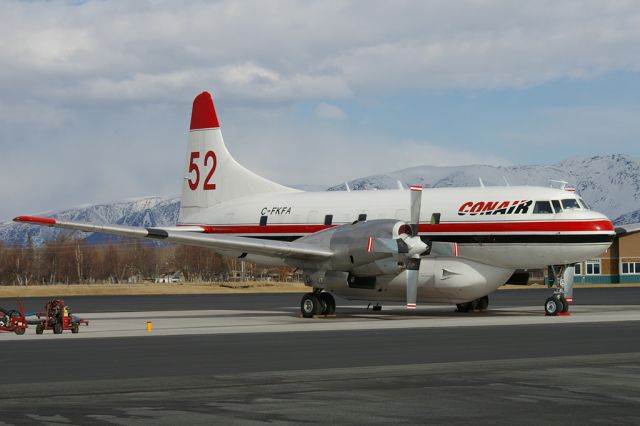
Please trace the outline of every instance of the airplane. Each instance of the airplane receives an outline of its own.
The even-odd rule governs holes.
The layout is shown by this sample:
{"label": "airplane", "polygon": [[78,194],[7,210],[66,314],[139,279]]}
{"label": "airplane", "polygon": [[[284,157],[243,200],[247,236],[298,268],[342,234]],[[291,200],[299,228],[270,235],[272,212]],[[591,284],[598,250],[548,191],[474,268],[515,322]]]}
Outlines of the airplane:
{"label": "airplane", "polygon": [[304,282],[312,290],[301,298],[300,309],[304,318],[335,313],[335,294],[345,299],[376,302],[406,302],[406,308],[414,309],[418,303],[452,303],[462,312],[487,310],[488,295],[507,282],[516,270],[552,267],[556,290],[544,303],[545,314],[552,315],[567,312],[573,299],[573,264],[598,256],[610,246],[615,235],[614,226],[605,215],[591,210],[574,189],[564,187],[503,186],[443,188],[401,187],[396,190],[333,191],[307,192],[281,185],[249,171],[233,158],[225,145],[211,94],[203,91],[193,102],[179,217],[177,226],[148,228],[63,221],[51,218],[19,216],[14,221],[32,224],[139,238],[147,238],[210,248],[221,254],[264,265],[287,265],[301,270]]}

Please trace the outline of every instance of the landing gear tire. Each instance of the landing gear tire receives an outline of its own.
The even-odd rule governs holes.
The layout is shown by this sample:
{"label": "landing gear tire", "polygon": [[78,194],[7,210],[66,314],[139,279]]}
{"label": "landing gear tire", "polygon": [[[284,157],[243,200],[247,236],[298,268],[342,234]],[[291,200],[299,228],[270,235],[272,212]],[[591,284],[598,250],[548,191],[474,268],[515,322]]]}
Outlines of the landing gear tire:
{"label": "landing gear tire", "polygon": [[554,297],[551,297],[546,300],[544,307],[546,316],[557,316],[559,312],[561,312],[564,307],[564,304],[558,299]]}
{"label": "landing gear tire", "polygon": [[570,308],[570,304],[564,297],[561,299],[563,303],[563,308],[561,312],[564,313],[568,313]]}
{"label": "landing gear tire", "polygon": [[472,302],[465,302],[467,303],[457,304],[456,303],[457,311],[457,312],[466,313],[472,310]]}
{"label": "landing gear tire", "polygon": [[488,296],[484,296],[484,297],[477,299],[477,309],[482,312],[486,311],[488,307],[489,303],[489,299]]}
{"label": "landing gear tire", "polygon": [[329,293],[325,292],[321,293],[320,293],[319,297],[324,306],[324,310],[323,308],[322,313],[324,315],[331,315],[335,313],[336,306],[334,297]]}
{"label": "landing gear tire", "polygon": [[314,293],[308,293],[303,296],[301,303],[301,313],[304,318],[311,318],[315,315],[320,315],[325,308],[325,304],[321,302],[320,298]]}

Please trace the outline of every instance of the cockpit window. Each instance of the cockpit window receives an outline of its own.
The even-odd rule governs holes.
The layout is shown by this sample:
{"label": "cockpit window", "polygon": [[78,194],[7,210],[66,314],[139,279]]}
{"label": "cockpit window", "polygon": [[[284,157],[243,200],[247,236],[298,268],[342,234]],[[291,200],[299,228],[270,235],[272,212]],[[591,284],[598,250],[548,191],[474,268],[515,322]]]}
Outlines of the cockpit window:
{"label": "cockpit window", "polygon": [[590,210],[590,208],[588,204],[580,197],[577,197],[577,199],[579,203],[584,209],[589,210]]}
{"label": "cockpit window", "polygon": [[555,213],[560,213],[562,210],[561,204],[559,200],[552,200],[552,204],[555,211]]}
{"label": "cockpit window", "polygon": [[534,207],[533,213],[536,214],[553,214],[553,209],[552,211],[551,203],[548,201],[536,201]]}
{"label": "cockpit window", "polygon": [[565,210],[577,209],[581,208],[576,199],[563,199],[562,201],[562,205]]}

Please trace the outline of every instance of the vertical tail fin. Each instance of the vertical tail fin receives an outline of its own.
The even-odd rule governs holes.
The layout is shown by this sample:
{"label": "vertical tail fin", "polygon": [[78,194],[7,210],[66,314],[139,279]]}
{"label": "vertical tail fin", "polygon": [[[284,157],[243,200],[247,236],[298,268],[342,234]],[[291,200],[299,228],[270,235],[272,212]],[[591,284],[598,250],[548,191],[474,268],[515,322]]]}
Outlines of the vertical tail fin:
{"label": "vertical tail fin", "polygon": [[298,192],[294,189],[286,187],[266,179],[248,170],[235,161],[225,146],[211,95],[206,91],[194,98],[188,142],[187,158],[182,193],[179,223],[189,223],[189,217],[197,214],[202,210],[223,202],[253,194],[273,192]]}

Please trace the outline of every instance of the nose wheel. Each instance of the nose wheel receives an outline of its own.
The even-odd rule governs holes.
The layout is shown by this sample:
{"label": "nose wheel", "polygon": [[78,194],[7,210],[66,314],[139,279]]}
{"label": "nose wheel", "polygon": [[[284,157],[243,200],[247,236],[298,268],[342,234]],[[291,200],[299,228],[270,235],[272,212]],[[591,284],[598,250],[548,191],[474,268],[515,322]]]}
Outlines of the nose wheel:
{"label": "nose wheel", "polygon": [[557,265],[549,268],[550,274],[550,286],[555,285],[556,287],[553,295],[546,300],[544,306],[546,316],[554,316],[564,314],[568,315],[570,304],[573,300],[574,265]]}
{"label": "nose wheel", "polygon": [[559,294],[548,298],[545,302],[544,307],[546,316],[554,316],[558,315],[562,313],[568,313],[570,305],[566,298]]}

